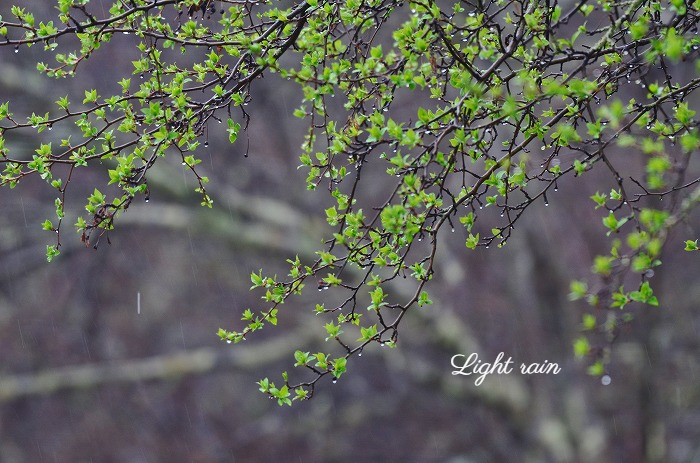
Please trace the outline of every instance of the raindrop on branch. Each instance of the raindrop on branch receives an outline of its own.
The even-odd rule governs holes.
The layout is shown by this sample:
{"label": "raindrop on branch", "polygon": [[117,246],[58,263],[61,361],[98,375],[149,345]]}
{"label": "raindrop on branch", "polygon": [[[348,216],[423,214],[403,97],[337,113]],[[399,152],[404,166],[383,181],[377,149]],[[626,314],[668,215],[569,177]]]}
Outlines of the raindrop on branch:
{"label": "raindrop on branch", "polygon": [[601,377],[601,381],[602,385],[606,386],[610,384],[611,382],[611,378],[609,375],[605,375]]}

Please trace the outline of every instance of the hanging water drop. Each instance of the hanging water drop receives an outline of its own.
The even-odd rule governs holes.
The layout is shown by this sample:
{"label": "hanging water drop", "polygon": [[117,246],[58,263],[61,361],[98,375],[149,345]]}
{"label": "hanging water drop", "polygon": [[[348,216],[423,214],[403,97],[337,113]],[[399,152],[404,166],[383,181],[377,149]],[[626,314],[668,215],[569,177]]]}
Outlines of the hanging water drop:
{"label": "hanging water drop", "polygon": [[14,53],[18,53],[19,51],[19,45],[16,45],[14,49]]}
{"label": "hanging water drop", "polygon": [[230,344],[233,342],[230,340],[225,341],[229,344]]}
{"label": "hanging water drop", "polygon": [[204,146],[204,147],[208,147],[209,145],[208,141],[205,141]]}
{"label": "hanging water drop", "polygon": [[453,228],[451,228],[451,232],[454,233],[455,233],[455,229]]}
{"label": "hanging water drop", "polygon": [[338,380],[337,378],[333,378],[332,383],[335,384],[336,384]]}
{"label": "hanging water drop", "polygon": [[358,355],[358,357],[361,357],[362,356],[362,352],[359,352]]}
{"label": "hanging water drop", "polygon": [[602,385],[606,386],[610,384],[611,382],[611,378],[609,375],[605,375],[601,377],[601,381]]}

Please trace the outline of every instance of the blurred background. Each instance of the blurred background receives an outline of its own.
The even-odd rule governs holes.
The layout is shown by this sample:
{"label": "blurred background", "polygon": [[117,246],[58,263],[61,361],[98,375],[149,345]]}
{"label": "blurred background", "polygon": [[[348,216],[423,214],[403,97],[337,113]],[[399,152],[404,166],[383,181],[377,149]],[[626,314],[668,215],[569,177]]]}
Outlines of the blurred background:
{"label": "blurred background", "polygon": [[[297,156],[306,125],[291,116],[300,99],[296,85],[269,74],[254,83],[249,126],[235,145],[228,145],[225,132],[211,125],[200,171],[209,177],[214,209],[201,208],[194,179],[184,174],[177,159],[160,161],[149,174],[150,202],[134,203],[96,250],[85,248],[71,226],[96,182],[106,183],[107,173],[96,168],[74,178],[59,259],[48,265],[44,248],[56,238],[40,228],[44,219],[53,215],[54,192],[45,183],[30,178],[0,196],[0,462],[21,463],[46,462],[406,462],[482,463],[499,462],[700,462],[700,295],[698,258],[683,251],[683,239],[697,235],[698,213],[672,233],[653,282],[662,307],[634,307],[635,321],[625,327],[613,350],[609,386],[585,373],[587,363],[574,360],[571,346],[587,306],[567,300],[570,279],[588,279],[592,257],[609,250],[601,220],[589,196],[615,186],[604,171],[561,183],[548,201],[529,210],[505,249],[467,251],[461,230],[443,238],[435,277],[428,287],[434,304],[408,313],[397,349],[371,348],[349,363],[349,372],[336,384],[324,380],[312,401],[282,408],[257,391],[256,380],[292,369],[294,350],[327,350],[313,313],[316,291],[281,307],[279,324],[235,347],[218,341],[217,328],[239,329],[242,310],[259,305],[259,294],[248,292],[251,271],[287,274],[285,260],[298,254],[307,264],[330,232],[321,209],[329,206],[327,194],[307,191]],[[77,79],[54,81],[35,73],[36,61],[50,61],[40,48],[0,49],[0,101],[9,101],[16,116],[56,110],[54,101],[65,95],[82,95],[86,87],[98,87],[102,96],[117,91],[115,75],[130,72],[135,50],[127,38],[119,38],[84,64]],[[548,361],[560,365],[559,375],[504,375],[487,377],[479,388],[471,377],[450,375],[452,355],[478,353],[483,361],[493,361],[501,351],[517,364]],[[8,145],[13,153],[33,152],[40,139],[14,137]],[[57,127],[42,140],[58,142],[68,128]]]}

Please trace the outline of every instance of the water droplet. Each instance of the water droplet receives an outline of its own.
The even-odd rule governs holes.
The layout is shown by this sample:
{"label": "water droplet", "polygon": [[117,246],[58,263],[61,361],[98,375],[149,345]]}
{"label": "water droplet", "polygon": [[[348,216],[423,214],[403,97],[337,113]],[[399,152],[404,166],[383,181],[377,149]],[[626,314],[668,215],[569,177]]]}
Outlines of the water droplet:
{"label": "water droplet", "polygon": [[359,352],[358,355],[358,357],[361,357],[362,356],[362,352]]}
{"label": "water droplet", "polygon": [[230,344],[233,342],[230,340],[225,341],[229,344]]}
{"label": "water droplet", "polygon": [[50,124],[47,126],[49,131],[51,131],[53,128],[54,127]]}
{"label": "water droplet", "polygon": [[453,228],[451,228],[451,232],[454,233],[455,233],[455,229]]}
{"label": "water droplet", "polygon": [[16,45],[14,49],[14,53],[18,53],[19,51],[19,45]]}
{"label": "water droplet", "polygon": [[204,147],[208,147],[209,145],[208,141],[205,141],[204,146]]}
{"label": "water droplet", "polygon": [[611,382],[611,378],[609,375],[605,375],[601,377],[601,383],[605,386],[609,385]]}
{"label": "water droplet", "polygon": [[336,384],[338,380],[337,378],[333,378],[332,383],[335,384]]}
{"label": "water droplet", "polygon": [[144,199],[145,202],[149,202],[150,201],[150,197],[149,199],[148,197]]}
{"label": "water droplet", "polygon": [[384,347],[385,345],[385,343],[384,342],[380,342],[380,347]]}

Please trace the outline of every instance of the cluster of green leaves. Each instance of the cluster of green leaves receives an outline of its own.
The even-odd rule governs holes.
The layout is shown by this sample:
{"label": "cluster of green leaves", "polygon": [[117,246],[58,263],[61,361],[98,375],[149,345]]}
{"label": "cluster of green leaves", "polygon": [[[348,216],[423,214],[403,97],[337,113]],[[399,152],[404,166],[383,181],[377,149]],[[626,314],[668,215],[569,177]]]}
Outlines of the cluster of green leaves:
{"label": "cluster of green leaves", "polygon": [[[7,103],[0,105],[0,161],[4,166],[0,184],[13,187],[26,175],[38,174],[57,190],[57,222],[43,222],[60,237],[47,253],[50,259],[58,253],[68,180],[80,167],[106,160],[108,181],[121,190],[112,200],[96,188],[87,203],[88,220],[78,217],[76,226],[87,244],[94,229],[104,234],[137,195],[148,195],[147,172],[161,157],[175,155],[196,178],[203,205],[212,207],[196,154],[210,122],[226,120],[229,140],[234,143],[247,115],[242,107],[250,98],[253,79],[265,72],[296,81],[303,88],[303,101],[293,114],[310,122],[300,157],[310,191],[325,187],[335,202],[324,214],[334,232],[315,262],[288,261],[291,269],[285,278],[252,273],[252,289],[262,292],[263,308],[244,310],[241,330],[219,329],[220,339],[236,344],[267,324],[276,325],[279,308],[291,296],[301,294],[309,281],[342,296],[339,304],[317,304],[314,311],[321,318],[330,352],[295,352],[295,365],[312,376],[292,383],[285,371],[281,387],[264,378],[259,389],[284,404],[311,397],[318,381],[327,374],[337,380],[346,370],[348,360],[372,343],[395,346],[401,321],[410,308],[432,303],[424,287],[431,278],[442,227],[462,223],[466,248],[505,246],[522,214],[533,204],[553,197],[559,183],[596,169],[609,171],[614,188],[592,196],[612,245],[610,254],[596,257],[592,267],[597,283],[573,282],[570,298],[586,300],[596,310],[583,316],[584,330],[606,334],[608,348],[593,349],[587,336],[574,341],[575,354],[592,357],[591,373],[602,374],[620,322],[630,319],[629,303],[659,304],[650,284],[670,228],[684,219],[698,202],[700,178],[689,179],[691,158],[700,149],[700,133],[690,97],[700,87],[697,27],[700,2],[601,0],[568,4],[510,1],[438,3],[432,0],[306,0],[291,6],[271,1],[222,1],[219,13],[212,1],[136,0],[114,2],[105,17],[94,16],[89,0],[58,0],[58,18],[37,25],[33,15],[21,8],[12,8],[13,21],[0,20],[0,33],[11,48],[40,43],[55,56],[58,65],[38,64],[38,70],[52,77],[72,76],[85,59],[107,46],[116,33],[136,36],[140,58],[133,62],[133,76],[120,79],[121,94],[105,97],[88,88],[81,103],[58,99],[58,113],[14,119]],[[11,156],[3,137],[7,131],[26,129],[42,130],[73,122],[74,138],[63,139],[59,150],[42,143],[32,160]],[[384,199],[362,198],[361,173],[384,176]],[[413,294],[402,298],[392,281],[400,277],[413,280]],[[71,34],[80,40],[80,49],[60,54],[60,39]],[[196,49],[206,50],[205,58],[191,64],[184,56]],[[60,166],[69,166],[65,182],[55,175]],[[697,250],[697,240],[687,240],[686,250]]]}

